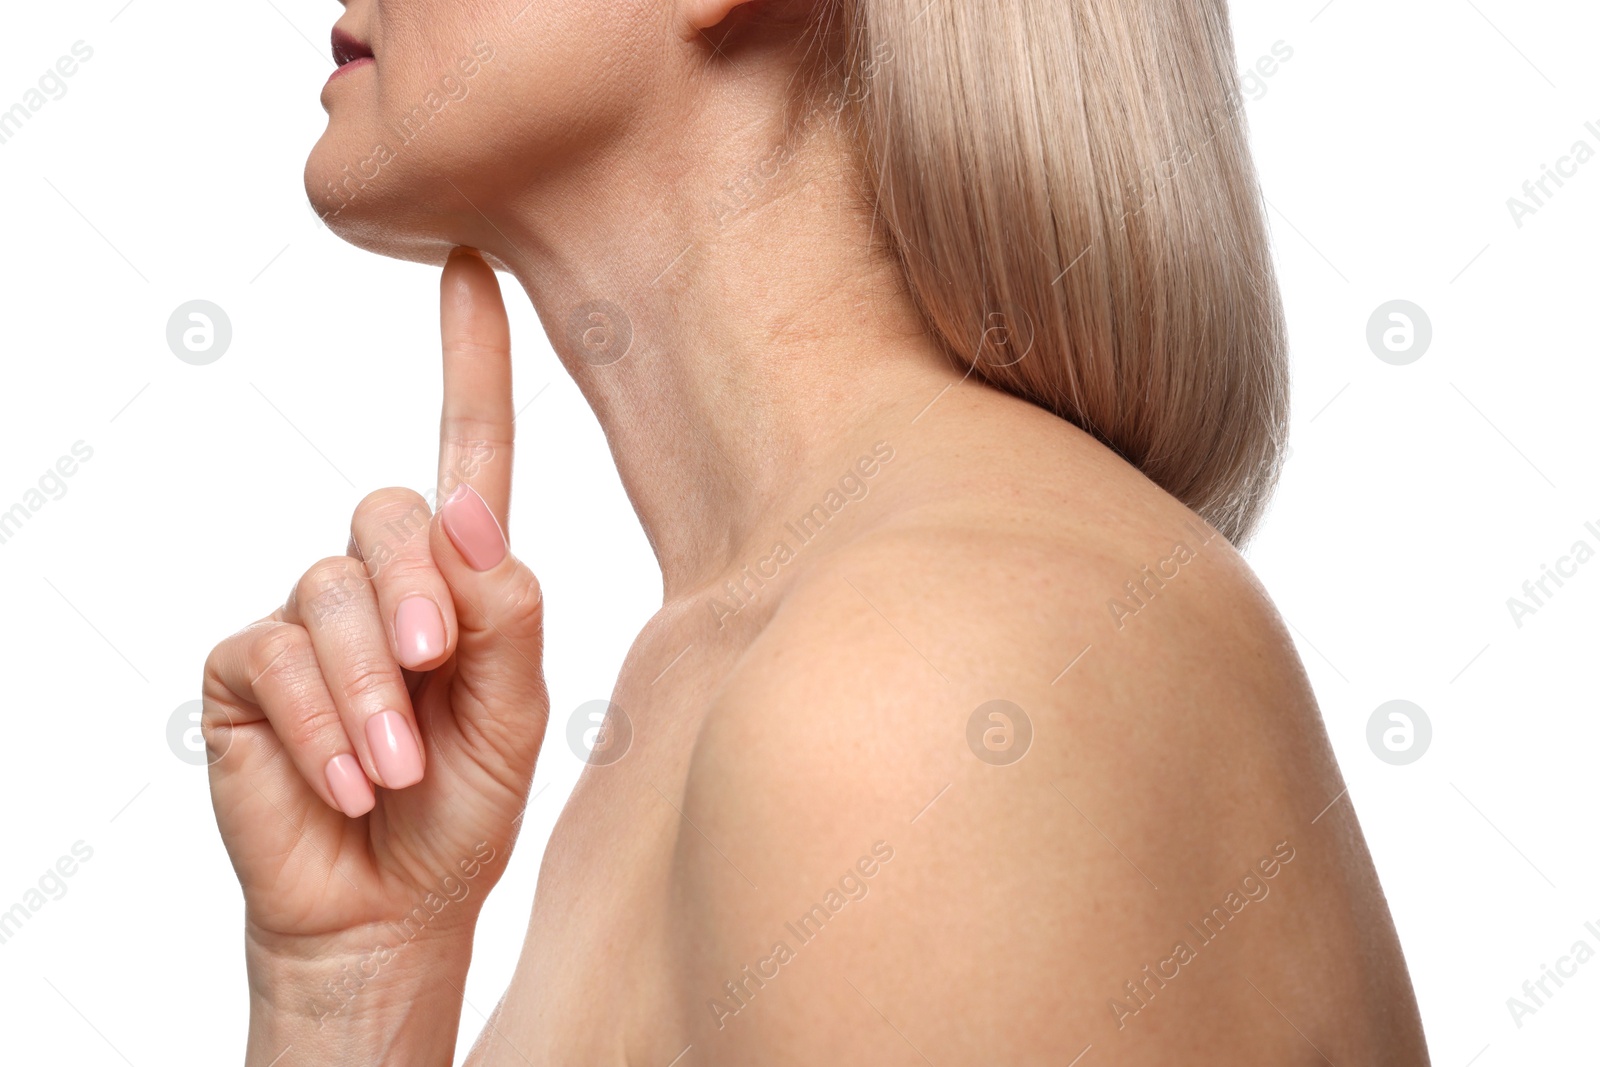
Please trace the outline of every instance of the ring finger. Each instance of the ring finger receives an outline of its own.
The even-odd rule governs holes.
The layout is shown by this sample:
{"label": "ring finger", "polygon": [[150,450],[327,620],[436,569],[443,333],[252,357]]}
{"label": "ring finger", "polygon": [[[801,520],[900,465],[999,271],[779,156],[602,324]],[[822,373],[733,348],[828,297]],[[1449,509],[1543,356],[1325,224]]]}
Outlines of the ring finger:
{"label": "ring finger", "polygon": [[222,718],[234,729],[265,717],[280,744],[307,783],[326,803],[354,819],[374,807],[374,796],[367,775],[362,771],[325,682],[308,634],[303,628],[271,618],[255,623],[218,647],[207,662],[208,676],[220,683],[220,691],[208,691]]}

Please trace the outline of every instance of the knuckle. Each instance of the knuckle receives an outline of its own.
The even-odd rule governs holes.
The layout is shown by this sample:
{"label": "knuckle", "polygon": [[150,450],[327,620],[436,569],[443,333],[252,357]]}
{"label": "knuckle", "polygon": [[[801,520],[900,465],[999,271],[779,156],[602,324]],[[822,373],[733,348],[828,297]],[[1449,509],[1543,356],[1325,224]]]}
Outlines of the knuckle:
{"label": "knuckle", "polygon": [[394,506],[409,507],[418,503],[426,503],[421,495],[408,487],[398,486],[390,486],[371,491],[359,502],[355,511],[356,515],[368,514]]}
{"label": "knuckle", "polygon": [[543,603],[542,588],[537,578],[529,568],[519,562],[515,573],[506,587],[502,596],[500,614],[506,625],[522,634],[540,629],[542,622]]}
{"label": "knuckle", "polygon": [[486,420],[457,415],[441,417],[441,451],[454,457],[448,472],[442,470],[439,490],[441,506],[446,499],[461,483],[470,483],[502,454],[509,456],[513,445],[513,439],[504,432],[499,432]]}
{"label": "knuckle", "polygon": [[373,576],[400,560],[427,554],[428,531],[433,513],[426,499],[414,491],[406,488],[389,488],[370,493],[358,506],[352,520],[352,539],[365,563],[367,574]]}
{"label": "knuckle", "polygon": [[230,658],[239,639],[231,636],[217,644],[208,652],[202,670],[203,690],[224,689],[225,661]]}
{"label": "knuckle", "polygon": [[472,449],[480,459],[491,459],[496,451],[511,444],[507,436],[504,422],[491,416],[464,412],[450,412],[441,416],[441,437],[462,449]]}
{"label": "knuckle", "polygon": [[431,554],[397,557],[378,570],[382,584],[388,587],[407,589],[429,589],[437,584],[439,573]]}
{"label": "knuckle", "polygon": [[271,673],[281,676],[296,669],[311,652],[310,635],[301,627],[286,623],[281,623],[257,632],[247,649],[246,662],[253,685]]}
{"label": "knuckle", "polygon": [[304,706],[296,709],[284,720],[280,733],[282,740],[292,748],[303,750],[333,747],[329,742],[342,736],[343,728],[336,710],[330,707]]}
{"label": "knuckle", "polygon": [[363,573],[358,560],[343,555],[327,557],[312,565],[302,577],[302,585],[309,585],[314,591],[317,586],[338,583],[351,580],[360,580]]}
{"label": "knuckle", "polygon": [[[441,499],[462,481],[472,478],[496,459],[501,450],[509,450],[514,442],[506,434],[504,424],[494,424],[482,419],[472,419],[457,413],[446,412],[441,418],[441,446],[453,459],[449,473],[442,478],[440,486]],[[479,434],[468,434],[466,430],[472,427],[489,430],[492,440]]]}
{"label": "knuckle", "polygon": [[294,596],[299,611],[304,618],[319,621],[346,603],[360,596],[368,581],[362,562],[347,556],[336,556],[320,560],[307,570],[296,585]]}
{"label": "knuckle", "polygon": [[387,487],[369,492],[357,505],[352,516],[352,528],[358,529],[397,514],[405,514],[419,509],[426,513],[429,506],[422,495],[407,487]]}
{"label": "knuckle", "polygon": [[343,672],[339,681],[341,692],[351,705],[360,705],[381,702],[391,707],[395,704],[392,694],[402,683],[395,666],[373,659],[356,661]]}
{"label": "knuckle", "polygon": [[227,711],[208,704],[201,716],[199,726],[201,737],[207,756],[208,763],[215,764],[231,749],[233,722]]}
{"label": "knuckle", "polygon": [[253,643],[259,639],[261,634],[275,626],[282,625],[270,619],[262,619],[251,623],[231,633],[215,644],[208,653],[204,665],[204,676],[209,679],[223,677],[231,664],[237,662],[240,655],[248,652]]}

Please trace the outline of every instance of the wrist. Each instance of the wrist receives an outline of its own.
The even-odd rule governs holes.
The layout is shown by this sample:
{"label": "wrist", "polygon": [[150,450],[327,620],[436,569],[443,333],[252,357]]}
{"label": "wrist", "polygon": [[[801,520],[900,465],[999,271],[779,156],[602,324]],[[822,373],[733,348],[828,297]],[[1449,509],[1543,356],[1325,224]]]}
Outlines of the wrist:
{"label": "wrist", "polygon": [[269,1065],[290,1045],[325,1064],[451,1064],[471,951],[472,925],[444,934],[413,936],[390,924],[378,924],[318,937],[273,935],[252,926],[247,928],[246,955],[251,1004],[248,1065]]}

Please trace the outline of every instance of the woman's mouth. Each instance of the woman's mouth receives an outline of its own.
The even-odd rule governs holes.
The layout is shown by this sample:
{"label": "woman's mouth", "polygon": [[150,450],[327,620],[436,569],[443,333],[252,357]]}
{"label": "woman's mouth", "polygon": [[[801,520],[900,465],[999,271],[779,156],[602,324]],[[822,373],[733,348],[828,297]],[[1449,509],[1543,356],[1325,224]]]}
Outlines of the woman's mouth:
{"label": "woman's mouth", "polygon": [[332,30],[331,41],[333,59],[338,66],[329,79],[337,77],[350,71],[370,64],[375,61],[372,49],[336,25]]}

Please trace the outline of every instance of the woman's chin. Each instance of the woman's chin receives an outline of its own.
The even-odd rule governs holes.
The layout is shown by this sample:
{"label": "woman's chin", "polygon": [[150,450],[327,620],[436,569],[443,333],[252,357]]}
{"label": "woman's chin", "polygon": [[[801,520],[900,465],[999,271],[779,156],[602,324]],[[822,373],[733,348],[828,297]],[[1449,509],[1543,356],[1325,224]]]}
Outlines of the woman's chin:
{"label": "woman's chin", "polygon": [[314,213],[334,234],[355,247],[392,258],[423,263],[442,264],[455,244],[417,211],[416,198],[401,196],[393,181],[386,183],[364,178],[347,166],[331,173],[313,156],[305,170],[305,191]]}

